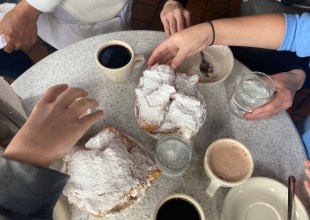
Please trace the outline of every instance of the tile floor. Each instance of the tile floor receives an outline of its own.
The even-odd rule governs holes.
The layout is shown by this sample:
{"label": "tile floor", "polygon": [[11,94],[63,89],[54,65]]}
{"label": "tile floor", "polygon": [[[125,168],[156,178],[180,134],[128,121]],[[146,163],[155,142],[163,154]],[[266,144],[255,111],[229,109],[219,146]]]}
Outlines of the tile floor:
{"label": "tile floor", "polygon": [[[187,0],[186,8],[190,11],[192,24],[197,24],[206,20],[211,20],[219,18],[234,17],[238,15],[240,0]],[[160,20],[160,13],[164,3],[164,1],[160,0],[134,0],[133,6],[132,25],[132,29],[141,30],[156,30],[163,31],[163,27]],[[288,112],[294,121],[300,120],[307,116],[310,112],[310,89],[305,89],[298,91],[295,97],[294,102],[292,107],[288,109]],[[302,103],[308,95],[309,93],[308,103]]]}

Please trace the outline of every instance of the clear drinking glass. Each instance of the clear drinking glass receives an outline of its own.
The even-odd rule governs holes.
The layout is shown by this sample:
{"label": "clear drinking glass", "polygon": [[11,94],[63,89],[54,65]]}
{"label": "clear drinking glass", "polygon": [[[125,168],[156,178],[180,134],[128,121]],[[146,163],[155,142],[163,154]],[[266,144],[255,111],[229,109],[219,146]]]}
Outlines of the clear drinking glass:
{"label": "clear drinking glass", "polygon": [[243,115],[247,112],[252,112],[254,109],[263,105],[270,101],[274,95],[275,87],[273,80],[267,75],[261,72],[253,72],[246,75],[237,86],[236,90],[229,102],[229,107],[231,112],[236,116],[243,119]]}
{"label": "clear drinking glass", "polygon": [[157,167],[165,174],[169,176],[175,176],[183,174],[190,165],[192,158],[192,144],[188,139],[183,137],[179,135],[169,135],[165,136],[159,140],[156,146],[155,153],[155,159]]}

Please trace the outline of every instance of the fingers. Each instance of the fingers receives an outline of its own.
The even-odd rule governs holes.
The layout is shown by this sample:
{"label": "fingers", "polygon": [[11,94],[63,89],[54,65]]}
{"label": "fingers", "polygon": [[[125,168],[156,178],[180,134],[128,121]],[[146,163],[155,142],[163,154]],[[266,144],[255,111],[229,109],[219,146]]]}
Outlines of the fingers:
{"label": "fingers", "polygon": [[8,45],[4,47],[4,51],[8,53],[12,53],[15,49],[16,48],[12,45]]}
{"label": "fingers", "polygon": [[306,189],[306,192],[307,190],[309,197],[310,195],[310,182],[306,180],[305,182],[304,180],[304,185]]}
{"label": "fingers", "polygon": [[255,109],[251,112],[245,114],[244,117],[247,120],[260,120],[269,118],[280,112],[288,109],[292,104],[293,96],[286,92],[277,90],[272,100],[268,103],[259,108]]}
{"label": "fingers", "polygon": [[190,27],[191,26],[191,22],[190,15],[189,11],[186,10],[184,13],[184,18],[186,26],[185,28]]}
{"label": "fingers", "polygon": [[68,89],[58,97],[56,101],[57,103],[61,103],[61,105],[66,107],[69,108],[76,99],[81,98],[88,96],[88,92],[81,88],[73,87],[71,87]]}
{"label": "fingers", "polygon": [[[305,171],[305,173],[309,179],[310,177],[310,160],[306,160],[305,159],[304,164],[306,168]],[[304,181],[304,185],[307,191],[309,196],[310,196],[310,182],[309,180],[305,180],[307,181]]]}
{"label": "fingers", "polygon": [[147,64],[149,65],[147,66],[152,66],[158,62],[159,62],[160,58],[166,54],[169,53],[168,45],[169,43],[169,39],[168,39],[162,43],[154,50],[149,59]]}
{"label": "fingers", "polygon": [[309,167],[305,169],[305,173],[309,179],[310,177],[310,168]]}
{"label": "fingers", "polygon": [[305,159],[304,164],[306,168],[310,168],[310,160],[306,160]]}
{"label": "fingers", "polygon": [[83,114],[87,113],[87,110],[93,108],[98,107],[99,105],[99,104],[96,100],[89,98],[81,98],[76,101],[70,106],[70,110],[74,116],[75,115],[78,118],[83,117]]}
{"label": "fingers", "polygon": [[104,114],[105,113],[101,110],[99,110],[95,111],[95,112],[85,116],[78,121],[84,125],[82,126],[86,126],[84,127],[88,128],[90,127],[98,121],[103,118]]}
{"label": "fingers", "polygon": [[68,89],[68,85],[64,84],[59,84],[49,88],[44,94],[40,100],[39,102],[53,103],[61,93]]}
{"label": "fingers", "polygon": [[185,48],[180,48],[180,49],[177,53],[173,59],[171,63],[171,67],[174,69],[176,69],[182,62],[186,57],[188,54],[188,50]]}
{"label": "fingers", "polygon": [[173,18],[172,18],[170,19],[169,20],[169,26],[170,30],[169,30],[171,35],[177,32],[176,25],[177,27],[177,20]]}

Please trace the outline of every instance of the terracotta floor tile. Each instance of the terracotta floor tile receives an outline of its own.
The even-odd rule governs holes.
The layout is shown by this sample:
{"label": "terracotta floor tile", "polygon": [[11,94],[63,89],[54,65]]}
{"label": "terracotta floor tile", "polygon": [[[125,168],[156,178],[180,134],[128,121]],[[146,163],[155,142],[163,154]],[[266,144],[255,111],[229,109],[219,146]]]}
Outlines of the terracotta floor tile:
{"label": "terracotta floor tile", "polygon": [[206,9],[207,11],[223,14],[228,15],[229,1],[230,0],[210,0],[207,2]]}
{"label": "terracotta floor tile", "polygon": [[160,17],[155,17],[152,22],[149,28],[151,30],[164,31],[163,25],[160,19]]}
{"label": "terracotta floor tile", "polygon": [[191,15],[191,25],[195,25],[201,23],[202,21],[201,22],[201,17]]}
{"label": "terracotta floor tile", "polygon": [[224,14],[217,13],[215,12],[205,11],[204,15],[202,19],[202,21],[211,21],[217,19],[224,18],[227,16]]}
{"label": "terracotta floor tile", "polygon": [[160,0],[137,0],[137,3],[142,3],[150,5],[157,6],[161,3],[159,2],[163,2]]}
{"label": "terracotta floor tile", "polygon": [[[307,94],[299,93],[298,92],[295,96],[294,101],[294,105],[293,114],[297,114],[306,117],[310,112],[310,96],[307,96]],[[306,97],[308,97],[307,102],[305,103],[300,103],[305,100]]]}
{"label": "terracotta floor tile", "polygon": [[196,16],[201,18],[203,16],[204,10],[206,6],[206,3],[200,1],[192,0],[187,3],[186,7],[190,12],[192,16]]}
{"label": "terracotta floor tile", "polygon": [[131,28],[134,30],[148,30],[149,28],[149,24],[150,23],[141,21],[133,19],[131,21]]}
{"label": "terracotta floor tile", "polygon": [[133,17],[133,19],[142,21],[147,22],[151,22],[155,14],[157,8],[153,6],[148,5],[139,3],[137,3],[133,9],[132,19]]}

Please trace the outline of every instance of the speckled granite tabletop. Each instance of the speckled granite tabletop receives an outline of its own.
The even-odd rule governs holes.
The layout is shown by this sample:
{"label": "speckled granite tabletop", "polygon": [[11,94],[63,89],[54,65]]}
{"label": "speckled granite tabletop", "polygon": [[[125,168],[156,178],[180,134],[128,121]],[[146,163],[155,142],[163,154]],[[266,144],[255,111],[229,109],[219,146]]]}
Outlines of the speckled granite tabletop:
{"label": "speckled granite tabletop", "polygon": [[[303,186],[304,175],[303,160],[306,157],[302,143],[292,121],[285,111],[267,120],[251,122],[239,119],[230,114],[228,108],[228,101],[231,97],[239,77],[249,71],[243,64],[235,60],[233,71],[226,80],[218,84],[210,86],[200,86],[200,90],[206,98],[208,108],[206,122],[193,139],[193,143],[195,147],[193,162],[190,167],[183,176],[174,178],[162,177],[149,188],[139,203],[117,215],[105,217],[105,219],[118,219],[135,220],[150,219],[152,211],[160,200],[172,193],[179,192],[189,194],[198,200],[203,205],[207,220],[216,220],[220,218],[223,201],[229,189],[225,188],[220,188],[212,199],[208,198],[204,192],[209,183],[203,169],[203,156],[208,145],[213,141],[219,138],[228,137],[236,139],[245,144],[251,151],[255,164],[253,176],[260,176],[269,177],[285,184],[289,175],[295,175],[298,181],[296,192],[306,207],[310,208],[310,203]],[[104,124],[110,124],[137,139],[153,154],[156,140],[140,130],[134,115],[135,88],[142,71],[146,68],[146,65],[134,71],[130,81],[123,85],[110,84],[100,72],[95,63],[95,51],[104,42],[110,40],[122,40],[130,44],[137,53],[143,53],[147,60],[154,49],[164,38],[164,34],[160,32],[146,31],[130,31],[107,34],[87,39],[60,50],[44,59],[31,68],[12,84],[15,91],[23,100],[24,106],[28,114],[38,99],[47,88],[58,83],[64,83],[86,89],[92,97],[96,98],[100,102],[100,106],[105,112],[105,118],[94,126],[88,133],[88,137],[99,131]],[[70,207],[72,219],[97,219],[78,210]]]}

